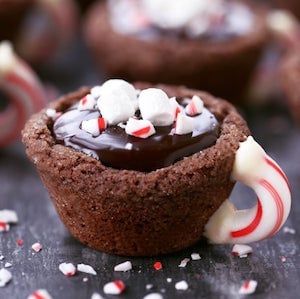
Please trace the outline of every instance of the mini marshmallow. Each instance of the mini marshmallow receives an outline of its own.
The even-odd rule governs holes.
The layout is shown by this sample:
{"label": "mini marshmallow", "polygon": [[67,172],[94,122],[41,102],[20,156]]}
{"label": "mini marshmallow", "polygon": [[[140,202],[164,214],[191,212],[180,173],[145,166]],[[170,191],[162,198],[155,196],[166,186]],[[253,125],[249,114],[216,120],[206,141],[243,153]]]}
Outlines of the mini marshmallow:
{"label": "mini marshmallow", "polygon": [[178,290],[186,290],[188,289],[188,285],[186,281],[185,280],[181,280],[183,281],[180,281],[175,284],[175,288]]}
{"label": "mini marshmallow", "polygon": [[5,209],[0,211],[0,222],[12,223],[16,223],[18,222],[18,218],[17,213],[13,210],[12,210]]}
{"label": "mini marshmallow", "polygon": [[81,129],[93,135],[94,136],[98,136],[106,129],[107,125],[107,123],[105,119],[101,117],[100,118],[96,118],[87,120],[83,120],[81,124]]}
{"label": "mini marshmallow", "polygon": [[48,292],[47,290],[43,289],[40,289],[36,290],[36,291],[29,295],[27,299],[52,299],[52,297]]}
{"label": "mini marshmallow", "polygon": [[182,268],[186,267],[188,263],[190,260],[189,258],[184,258],[180,263],[178,266],[178,267]]}
{"label": "mini marshmallow", "polygon": [[70,276],[74,276],[76,273],[76,268],[72,263],[68,263],[64,262],[59,265],[59,269],[64,275],[69,277]]}
{"label": "mini marshmallow", "polygon": [[145,120],[149,120],[155,126],[167,126],[172,124],[174,120],[174,115],[171,103],[166,93],[160,89],[154,88],[149,88],[141,91],[139,98],[139,106],[142,118]]}
{"label": "mini marshmallow", "polygon": [[249,245],[241,244],[235,244],[232,249],[232,254],[236,256],[242,257],[246,257],[250,254],[253,253],[253,249]]}
{"label": "mini marshmallow", "polygon": [[202,100],[199,96],[195,95],[194,95],[191,100],[185,108],[185,111],[188,115],[193,116],[197,115],[202,113],[204,106],[204,104]]}
{"label": "mini marshmallow", "polygon": [[40,243],[37,242],[35,243],[30,247],[36,252],[38,252],[42,250],[42,245]]}
{"label": "mini marshmallow", "polygon": [[247,281],[243,284],[239,290],[239,294],[253,294],[255,292],[257,285],[257,281],[253,280],[248,280],[250,281]]}
{"label": "mini marshmallow", "polygon": [[0,287],[3,287],[11,281],[12,277],[12,276],[11,272],[4,268],[3,267],[0,271]]}
{"label": "mini marshmallow", "polygon": [[78,264],[77,266],[77,270],[81,272],[87,273],[88,274],[97,275],[97,273],[90,265],[84,264],[80,263],[82,264]]}
{"label": "mini marshmallow", "polygon": [[95,109],[97,102],[95,98],[92,94],[88,94],[82,98],[79,102],[79,104],[77,108],[80,111],[88,110],[92,110]]}
{"label": "mini marshmallow", "polygon": [[175,134],[181,135],[186,134],[192,133],[194,126],[194,120],[193,118],[188,116],[184,113],[180,112],[177,116],[175,127]]}
{"label": "mini marshmallow", "polygon": [[114,125],[118,124],[118,123],[126,121],[135,114],[135,107],[133,102],[127,94],[127,93],[122,90],[113,90],[111,91],[107,89],[102,92],[100,97],[97,101],[97,104],[103,118],[105,118],[109,124]]}
{"label": "mini marshmallow", "polygon": [[134,106],[135,110],[138,108],[138,101],[137,96],[138,92],[134,87],[133,85],[124,80],[120,79],[110,79],[103,83],[101,87],[101,94],[109,93],[114,92],[120,93],[128,96],[129,100],[131,101]]}
{"label": "mini marshmallow", "polygon": [[132,263],[130,261],[126,261],[124,262],[119,264],[114,267],[114,271],[119,271],[124,272],[128,271],[132,269]]}
{"label": "mini marshmallow", "polygon": [[141,138],[146,138],[154,134],[155,133],[155,129],[151,122],[147,120],[141,120],[133,118],[129,118],[125,128],[125,132],[129,135],[130,135]]}
{"label": "mini marshmallow", "polygon": [[105,294],[118,295],[122,293],[125,289],[125,285],[122,281],[118,280],[114,280],[116,281],[109,282],[105,284],[103,290]]}

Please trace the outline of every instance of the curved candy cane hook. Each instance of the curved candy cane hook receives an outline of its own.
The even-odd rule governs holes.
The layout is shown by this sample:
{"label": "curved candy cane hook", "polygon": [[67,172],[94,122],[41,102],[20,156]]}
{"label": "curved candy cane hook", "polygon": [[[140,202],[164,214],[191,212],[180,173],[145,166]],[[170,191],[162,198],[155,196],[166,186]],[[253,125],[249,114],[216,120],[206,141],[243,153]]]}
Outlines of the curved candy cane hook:
{"label": "curved candy cane hook", "polygon": [[242,142],[236,154],[232,175],[232,179],[240,182],[248,186],[253,189],[257,196],[257,203],[253,208],[244,210],[237,210],[229,200],[226,200],[210,219],[206,226],[205,236],[213,243],[249,243],[254,242],[268,238],[275,234],[282,226],[286,220],[289,214],[291,205],[291,195],[288,181],[284,173],[277,163],[267,155],[259,144],[255,142],[252,136],[249,136],[246,141]]}
{"label": "curved candy cane hook", "polygon": [[0,43],[0,89],[4,94],[8,96],[9,100],[8,104],[4,111],[0,111],[0,147],[6,145],[18,137],[25,122],[30,115],[40,110],[44,106],[46,101],[42,85],[37,77],[30,67],[22,60],[16,56],[10,43],[6,41]]}

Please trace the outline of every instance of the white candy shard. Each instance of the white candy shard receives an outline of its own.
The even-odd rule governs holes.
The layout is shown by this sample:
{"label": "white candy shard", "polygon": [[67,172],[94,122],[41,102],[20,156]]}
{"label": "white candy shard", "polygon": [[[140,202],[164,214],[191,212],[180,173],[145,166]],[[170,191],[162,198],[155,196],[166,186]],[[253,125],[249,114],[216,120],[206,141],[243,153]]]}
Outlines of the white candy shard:
{"label": "white candy shard", "polygon": [[171,103],[167,95],[163,90],[155,88],[149,88],[141,91],[139,98],[139,106],[142,118],[145,120],[149,120],[154,126],[166,126],[171,125],[174,121],[174,115]]}
{"label": "white candy shard", "polygon": [[132,269],[132,263],[130,261],[126,261],[124,262],[119,264],[114,267],[114,271],[119,271],[124,272],[128,271]]}
{"label": "white candy shard", "polygon": [[76,273],[76,268],[72,263],[68,263],[64,262],[59,265],[59,269],[64,275],[69,277],[70,276],[74,276]]}
{"label": "white candy shard", "polygon": [[180,281],[175,284],[175,288],[178,290],[186,290],[188,289],[188,285],[186,281],[185,280],[181,280],[183,281]]}
{"label": "white candy shard", "polygon": [[177,102],[176,97],[173,97],[169,99],[169,101],[171,105],[173,111],[174,119],[176,119],[178,114],[184,110],[184,107],[182,106]]}
{"label": "white candy shard", "polygon": [[103,290],[105,294],[118,295],[122,293],[125,289],[125,285],[122,281],[118,280],[114,280],[116,281],[109,282],[105,284]]}
{"label": "white candy shard", "polygon": [[130,135],[141,138],[146,138],[154,134],[155,133],[155,129],[153,125],[149,120],[137,119],[133,118],[129,118],[129,120],[128,120],[125,128],[125,132],[129,135]]}
{"label": "white candy shard", "polygon": [[194,120],[193,118],[186,115],[186,114],[182,112],[177,115],[177,117],[175,127],[175,134],[181,135],[186,134],[188,134],[192,132],[194,127]]}
{"label": "white candy shard", "polygon": [[185,111],[188,115],[193,116],[197,115],[202,113],[204,106],[204,104],[202,100],[199,96],[195,95],[194,95],[191,100],[185,108]]}
{"label": "white candy shard", "polygon": [[92,266],[85,264],[82,263],[77,265],[77,270],[81,272],[87,273],[88,274],[97,275],[97,273],[93,268]]}
{"label": "white candy shard", "polygon": [[200,254],[198,253],[192,253],[191,255],[191,259],[194,260],[200,260],[201,258]]}
{"label": "white candy shard", "polygon": [[296,233],[295,229],[287,227],[284,227],[283,230],[284,233],[295,234]]}
{"label": "white candy shard", "polygon": [[243,284],[239,290],[239,294],[253,294],[255,291],[257,287],[257,281],[253,280],[248,280],[250,281],[247,281]]}
{"label": "white candy shard", "polygon": [[107,124],[106,120],[102,117],[98,118],[96,118],[87,120],[83,120],[81,124],[81,129],[93,135],[94,136],[98,136],[106,129],[107,125]]}
{"label": "white candy shard", "polygon": [[251,246],[243,244],[235,244],[232,249],[232,254],[236,256],[243,257],[245,257],[252,253],[253,253],[253,248]]}
{"label": "white candy shard", "polygon": [[190,260],[189,258],[185,258],[180,262],[181,263],[177,266],[181,268],[188,266],[187,265]]}
{"label": "white candy shard", "polygon": [[95,98],[92,94],[88,94],[82,98],[79,102],[79,104],[77,108],[79,111],[90,110],[94,110],[97,103],[97,102]]}
{"label": "white candy shard", "polygon": [[157,293],[150,293],[143,297],[143,299],[163,299],[163,296],[161,294]]}
{"label": "white candy shard", "polygon": [[37,252],[41,251],[42,249],[42,245],[40,243],[36,242],[37,243],[32,244],[32,246],[31,246],[34,251]]}
{"label": "white candy shard", "polygon": [[105,299],[98,293],[93,293],[91,297],[91,299]]}
{"label": "white candy shard", "polygon": [[0,287],[3,287],[11,281],[12,277],[12,276],[11,272],[4,268],[3,267],[0,271]]}
{"label": "white candy shard", "polygon": [[12,264],[8,262],[6,262],[4,266],[5,268],[9,268],[12,267]]}
{"label": "white candy shard", "polygon": [[27,299],[52,299],[52,297],[48,292],[47,290],[43,289],[39,289],[37,290],[28,296]]}
{"label": "white candy shard", "polygon": [[4,209],[5,210],[0,210],[0,222],[12,223],[16,223],[18,222],[18,218],[17,214],[14,210]]}

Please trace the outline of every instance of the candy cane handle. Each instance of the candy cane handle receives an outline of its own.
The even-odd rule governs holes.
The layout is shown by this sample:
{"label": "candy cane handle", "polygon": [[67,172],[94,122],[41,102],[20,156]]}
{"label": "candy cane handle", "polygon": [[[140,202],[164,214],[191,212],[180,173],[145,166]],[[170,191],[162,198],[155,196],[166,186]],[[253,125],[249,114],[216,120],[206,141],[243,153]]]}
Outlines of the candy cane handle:
{"label": "candy cane handle", "polygon": [[289,214],[291,205],[291,195],[288,181],[284,173],[277,163],[269,157],[258,143],[254,140],[252,136],[249,136],[246,141],[241,143],[236,155],[232,173],[232,179],[248,186],[253,189],[257,196],[257,202],[255,206],[249,209],[243,210],[237,210],[229,200],[226,200],[210,219],[206,226],[205,235],[212,243],[239,243],[241,244],[259,241],[270,237],[276,233],[282,226],[286,220]]}

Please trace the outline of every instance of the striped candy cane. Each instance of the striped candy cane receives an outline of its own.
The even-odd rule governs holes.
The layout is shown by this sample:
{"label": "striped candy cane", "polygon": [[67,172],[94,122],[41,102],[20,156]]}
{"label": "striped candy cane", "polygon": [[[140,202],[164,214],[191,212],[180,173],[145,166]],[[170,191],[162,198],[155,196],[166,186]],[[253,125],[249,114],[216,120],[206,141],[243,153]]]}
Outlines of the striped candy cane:
{"label": "striped candy cane", "polygon": [[288,181],[284,173],[275,161],[268,156],[257,142],[254,141],[253,137],[249,136],[246,141],[241,143],[236,155],[232,175],[232,179],[248,186],[253,189],[257,196],[257,204],[252,208],[244,210],[237,210],[229,200],[226,200],[210,219],[206,226],[205,235],[212,243],[238,243],[240,244],[254,242],[268,238],[275,234],[282,226],[288,217],[291,205],[291,195]]}
{"label": "striped candy cane", "polygon": [[13,141],[18,137],[23,126],[28,117],[33,113],[41,109],[45,103],[45,97],[41,83],[35,74],[28,65],[15,54],[10,43],[6,41],[0,43],[0,90],[8,97],[9,102],[5,110],[0,112],[0,146],[4,146]]}

